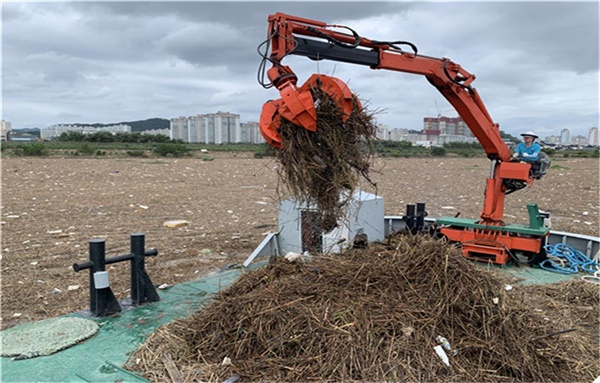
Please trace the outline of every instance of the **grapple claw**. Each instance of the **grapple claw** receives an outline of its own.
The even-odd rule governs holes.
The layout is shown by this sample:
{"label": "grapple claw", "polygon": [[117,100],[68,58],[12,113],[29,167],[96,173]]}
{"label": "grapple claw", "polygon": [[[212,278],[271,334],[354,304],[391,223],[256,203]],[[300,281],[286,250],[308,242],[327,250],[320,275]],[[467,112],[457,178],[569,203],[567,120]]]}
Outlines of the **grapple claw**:
{"label": "grapple claw", "polygon": [[358,99],[350,90],[346,83],[339,78],[318,74],[314,74],[299,88],[303,91],[309,91],[314,88],[320,88],[335,100],[343,113],[343,123],[347,120],[355,108],[362,108],[362,107]]}
{"label": "grapple claw", "polygon": [[276,148],[282,148],[281,136],[278,131],[280,124],[280,117],[278,110],[280,104],[283,100],[280,99],[276,100],[272,100],[268,101],[263,105],[260,117],[259,127],[261,134],[267,143],[268,144]]}
{"label": "grapple claw", "polygon": [[295,86],[291,85],[284,88],[280,92],[282,101],[279,106],[279,112],[282,117],[295,124],[311,131],[316,131],[317,127],[317,117],[314,102],[310,91],[305,89],[297,89]]}
{"label": "grapple claw", "polygon": [[278,131],[282,118],[308,130],[317,131],[317,112],[311,90],[315,88],[319,88],[333,98],[339,106],[343,114],[341,123],[346,121],[355,108],[362,108],[358,98],[354,96],[346,84],[338,78],[317,74],[313,74],[299,89],[293,84],[288,84],[280,89],[281,98],[269,101],[263,105],[260,120],[260,131],[267,143],[277,148],[283,148],[281,137]]}

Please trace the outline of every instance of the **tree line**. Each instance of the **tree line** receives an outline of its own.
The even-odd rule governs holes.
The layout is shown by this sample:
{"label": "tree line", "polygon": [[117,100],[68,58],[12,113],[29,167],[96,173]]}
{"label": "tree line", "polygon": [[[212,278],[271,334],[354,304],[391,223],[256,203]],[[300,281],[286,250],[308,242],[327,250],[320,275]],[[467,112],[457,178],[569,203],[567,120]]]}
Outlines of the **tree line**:
{"label": "tree line", "polygon": [[140,132],[118,132],[114,133],[107,131],[101,131],[87,134],[77,131],[70,131],[64,132],[56,139],[56,141],[67,142],[84,142],[107,143],[160,143],[175,142],[182,143],[182,140],[172,140],[166,135],[143,134]]}

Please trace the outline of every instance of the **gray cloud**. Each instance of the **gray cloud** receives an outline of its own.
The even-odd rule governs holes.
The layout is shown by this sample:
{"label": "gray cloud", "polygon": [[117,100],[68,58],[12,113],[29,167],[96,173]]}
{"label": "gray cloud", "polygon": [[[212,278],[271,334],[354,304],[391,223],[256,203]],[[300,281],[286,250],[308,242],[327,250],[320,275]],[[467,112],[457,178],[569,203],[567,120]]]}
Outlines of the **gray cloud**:
{"label": "gray cloud", "polygon": [[[331,23],[346,24],[368,38],[382,40],[409,40],[416,44],[424,55],[450,58],[478,76],[475,83],[490,113],[503,129],[515,134],[524,129],[535,129],[546,134],[556,134],[561,128],[570,128],[573,134],[585,134],[590,126],[598,126],[598,87],[599,27],[597,2],[412,3],[396,2],[65,2],[61,3],[4,3],[3,8],[3,117],[17,128],[42,127],[57,123],[82,122],[112,122],[157,117],[167,118],[213,112],[219,110],[240,113],[243,121],[257,120],[263,101],[279,97],[276,91],[262,89],[256,79],[260,58],[255,48],[266,38],[268,14],[282,12]],[[450,106],[424,78],[404,73],[371,70],[365,67],[332,62],[315,62],[299,57],[289,57],[283,62],[294,68],[301,82],[315,71],[342,77],[377,113],[378,120],[393,128],[421,128],[422,117],[441,111],[452,116]]]}

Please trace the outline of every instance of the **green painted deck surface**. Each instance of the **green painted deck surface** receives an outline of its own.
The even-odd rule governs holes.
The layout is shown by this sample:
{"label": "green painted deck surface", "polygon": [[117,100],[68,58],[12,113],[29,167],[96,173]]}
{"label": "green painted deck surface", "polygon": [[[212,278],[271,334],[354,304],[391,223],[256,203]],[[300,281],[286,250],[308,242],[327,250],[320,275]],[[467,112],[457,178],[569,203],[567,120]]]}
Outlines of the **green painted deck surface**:
{"label": "green painted deck surface", "polygon": [[[165,290],[159,290],[161,301],[126,310],[116,317],[94,319],[100,326],[98,333],[90,339],[51,355],[21,360],[14,360],[10,358],[1,358],[1,382],[145,382],[146,380],[122,368],[132,353],[139,347],[148,336],[161,326],[176,319],[183,318],[198,310],[201,304],[212,297],[214,293],[229,286],[241,275],[242,270],[234,269],[221,273],[208,276],[200,280],[180,284]],[[85,317],[85,313],[76,313],[71,316]]]}
{"label": "green painted deck surface", "polygon": [[[199,310],[201,304],[211,298],[218,291],[227,287],[237,280],[243,271],[238,268],[221,273],[208,276],[201,280],[183,283],[158,292],[162,301],[123,311],[120,316],[95,320],[100,324],[100,329],[95,336],[76,345],[51,355],[22,360],[13,360],[9,358],[1,358],[1,382],[147,382],[142,378],[122,368],[130,356],[144,341],[152,333],[161,326],[176,319],[184,318]],[[549,272],[538,268],[509,266],[498,267],[494,265],[479,264],[487,268],[499,268],[517,277],[524,279],[523,283],[544,284],[570,280],[582,275],[566,275]],[[265,263],[261,262],[250,267],[255,268]],[[72,314],[84,317],[83,313]]]}
{"label": "green painted deck surface", "polygon": [[526,226],[514,224],[503,226],[495,226],[479,224],[475,219],[448,217],[441,217],[436,220],[436,223],[442,225],[448,225],[458,227],[478,229],[486,230],[499,231],[503,233],[516,233],[537,236],[543,236],[548,233],[549,229],[545,227],[537,228],[533,228]]}
{"label": "green painted deck surface", "polygon": [[574,274],[563,274],[547,271],[537,267],[531,267],[527,265],[520,266],[516,266],[513,264],[506,266],[500,266],[492,264],[478,263],[478,265],[487,268],[499,269],[515,277],[522,279],[518,284],[549,284],[569,281],[589,274],[580,273]]}

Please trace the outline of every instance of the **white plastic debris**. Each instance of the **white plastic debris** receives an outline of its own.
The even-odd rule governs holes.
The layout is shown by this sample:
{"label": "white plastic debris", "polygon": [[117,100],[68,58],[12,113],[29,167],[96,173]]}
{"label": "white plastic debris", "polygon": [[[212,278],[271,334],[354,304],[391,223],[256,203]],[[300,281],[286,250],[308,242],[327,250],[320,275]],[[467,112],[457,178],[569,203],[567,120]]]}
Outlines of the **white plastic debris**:
{"label": "white plastic debris", "polygon": [[294,262],[296,260],[301,258],[302,256],[302,254],[294,252],[289,252],[283,257],[290,262]]}
{"label": "white plastic debris", "polygon": [[221,366],[227,366],[232,365],[232,362],[230,358],[228,357],[224,357],[221,363]]}
{"label": "white plastic debris", "polygon": [[436,352],[436,353],[442,360],[445,365],[450,366],[449,359],[445,351],[441,345],[438,345],[434,347],[434,349]]}
{"label": "white plastic debris", "polygon": [[149,209],[149,207],[144,205],[138,205],[140,208],[145,209]]}
{"label": "white plastic debris", "polygon": [[19,312],[15,313],[14,312],[13,317],[18,317],[22,316],[22,313],[17,313]]}
{"label": "white plastic debris", "polygon": [[492,301],[494,304],[498,304],[499,302],[499,298],[493,298]]}
{"label": "white plastic debris", "polygon": [[184,220],[170,220],[172,221],[168,221],[164,222],[163,226],[170,228],[178,228],[187,226],[189,223],[188,221]]}
{"label": "white plastic debris", "polygon": [[170,287],[168,284],[160,284],[162,285],[158,286],[159,287],[157,288],[162,290],[167,288]]}
{"label": "white plastic debris", "polygon": [[443,347],[445,351],[449,351],[451,350],[451,346],[447,338],[444,337],[440,335],[439,334],[436,338],[436,342]]}
{"label": "white plastic debris", "polygon": [[510,291],[514,288],[510,285],[506,284],[504,287],[506,291]]}
{"label": "white plastic debris", "polygon": [[73,291],[78,290],[80,286],[78,285],[69,285],[68,287],[68,291]]}
{"label": "white plastic debris", "polygon": [[36,261],[32,262],[29,264],[34,266],[38,264],[38,262]]}

